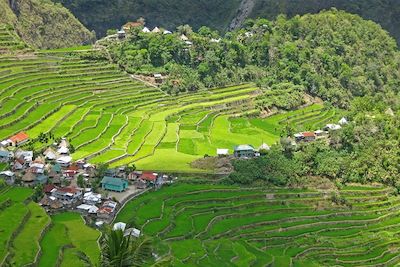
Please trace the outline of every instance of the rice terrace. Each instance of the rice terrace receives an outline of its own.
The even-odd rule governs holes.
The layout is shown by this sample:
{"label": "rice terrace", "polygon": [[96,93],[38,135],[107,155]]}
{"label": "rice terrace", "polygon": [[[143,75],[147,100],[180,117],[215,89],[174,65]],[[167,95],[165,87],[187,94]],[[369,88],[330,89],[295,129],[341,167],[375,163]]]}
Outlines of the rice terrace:
{"label": "rice terrace", "polygon": [[[261,18],[246,20],[254,7],[261,7],[257,1],[236,1],[240,6],[230,27],[221,32],[206,26],[195,28],[189,25],[155,25],[156,19],[140,17],[97,35],[62,6],[63,1],[0,1],[0,11],[9,21],[0,20],[0,267],[50,267],[210,266],[299,267],[330,266],[400,266],[400,54],[395,40],[376,23],[334,8],[315,14],[279,16],[271,20]],[[71,0],[71,5],[78,9],[78,4]]]}
{"label": "rice terrace", "polygon": [[[76,151],[71,155],[74,160],[87,159],[92,163],[106,162],[115,167],[133,163],[140,169],[167,171],[193,171],[189,163],[206,155],[215,155],[217,148],[225,147],[231,150],[236,144],[249,143],[258,148],[264,141],[270,145],[278,141],[286,124],[291,123],[304,129],[315,129],[339,118],[335,111],[324,109],[322,105],[318,104],[282,115],[273,116],[266,119],[249,119],[239,116],[258,112],[251,100],[257,95],[258,88],[253,84],[246,84],[209,90],[192,94],[184,94],[177,97],[167,95],[158,89],[134,80],[128,75],[120,71],[115,65],[81,59],[79,55],[80,51],[69,50],[39,52],[31,55],[2,57],[0,64],[1,94],[0,139],[4,139],[24,130],[34,142],[34,147],[38,149],[48,146],[53,139],[64,137],[69,139]],[[38,138],[40,134],[51,134],[54,138],[41,143]]]}

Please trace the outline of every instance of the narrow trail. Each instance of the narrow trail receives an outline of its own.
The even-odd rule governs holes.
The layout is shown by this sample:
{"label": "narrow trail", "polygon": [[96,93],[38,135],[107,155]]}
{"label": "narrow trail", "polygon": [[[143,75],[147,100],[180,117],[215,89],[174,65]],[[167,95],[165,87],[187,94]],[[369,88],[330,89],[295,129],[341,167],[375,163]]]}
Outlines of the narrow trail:
{"label": "narrow trail", "polygon": [[248,18],[252,11],[255,5],[255,1],[253,0],[242,0],[242,1],[237,11],[235,16],[231,22],[228,29],[231,30],[235,29],[241,26],[246,19]]}

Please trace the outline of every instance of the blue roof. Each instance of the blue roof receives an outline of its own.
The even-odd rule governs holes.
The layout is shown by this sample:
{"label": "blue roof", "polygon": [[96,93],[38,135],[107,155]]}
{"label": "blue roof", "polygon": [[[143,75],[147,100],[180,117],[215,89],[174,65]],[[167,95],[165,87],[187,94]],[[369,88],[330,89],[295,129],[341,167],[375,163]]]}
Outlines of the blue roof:
{"label": "blue roof", "polygon": [[7,157],[8,158],[10,154],[9,153],[8,151],[0,151],[0,157]]}
{"label": "blue roof", "polygon": [[122,186],[127,183],[127,181],[121,178],[117,178],[108,176],[104,176],[101,182],[101,184],[105,184],[117,186]]}
{"label": "blue roof", "polygon": [[46,175],[40,175],[36,177],[36,179],[38,182],[43,184],[47,182],[48,178]]}

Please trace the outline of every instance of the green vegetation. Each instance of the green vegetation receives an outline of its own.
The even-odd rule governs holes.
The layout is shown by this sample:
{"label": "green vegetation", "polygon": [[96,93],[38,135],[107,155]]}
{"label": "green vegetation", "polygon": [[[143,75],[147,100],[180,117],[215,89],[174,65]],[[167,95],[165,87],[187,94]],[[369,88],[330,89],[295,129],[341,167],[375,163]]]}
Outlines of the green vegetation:
{"label": "green vegetation", "polygon": [[[45,49],[52,48],[66,47],[85,44],[92,43],[95,35],[88,30],[65,8],[59,4],[55,4],[49,0],[32,0],[26,1],[16,0],[14,1],[0,0],[0,11],[1,15],[0,22],[9,25],[9,29],[15,34],[13,28],[17,31],[20,37],[28,44],[33,47]],[[7,40],[0,38],[0,52],[3,44]],[[22,42],[20,46],[25,46]]]}
{"label": "green vegetation", "polygon": [[[240,7],[241,1],[198,1],[190,0],[183,2],[174,0],[133,2],[125,1],[114,2],[110,1],[64,0],[57,0],[68,8],[90,29],[95,30],[98,35],[104,36],[107,30],[118,28],[127,21],[132,21],[141,16],[145,17],[150,27],[159,26],[165,27],[171,30],[180,25],[189,24],[197,29],[202,26],[206,26],[223,31],[227,29],[233,19],[242,13],[246,14],[243,19],[263,17],[273,20],[280,14],[285,14],[291,17],[308,13],[317,13],[324,9],[328,9],[332,7],[359,15],[365,19],[369,19],[379,23],[394,36],[399,40],[400,36],[398,19],[400,12],[397,1],[369,0],[358,1],[336,0],[305,1],[297,0],[261,0],[247,1],[255,5],[248,5],[244,8]],[[101,18],[97,14],[102,14]]]}
{"label": "green vegetation", "polygon": [[[308,102],[304,94],[322,98],[335,106],[348,108],[353,98],[379,92],[396,90],[400,80],[398,72],[400,61],[396,43],[380,26],[370,21],[366,21],[358,16],[335,10],[330,10],[314,15],[297,16],[291,19],[280,16],[274,21],[262,19],[247,21],[243,28],[220,36],[209,28],[202,27],[196,33],[188,26],[179,26],[175,34],[145,33],[139,28],[133,29],[125,41],[119,42],[102,41],[110,51],[115,62],[130,72],[145,74],[159,72],[168,74],[168,80],[161,86],[166,92],[174,94],[186,91],[193,92],[201,89],[253,81],[262,89],[257,100],[258,107],[267,111],[274,107],[290,110]],[[190,39],[189,45],[180,39],[183,33]]]}
{"label": "green vegetation", "polygon": [[141,196],[129,202],[118,215],[117,221],[132,221],[141,228],[144,233],[155,238],[156,251],[160,256],[171,253],[174,266],[215,266],[231,264],[239,266],[265,266],[270,264],[277,266],[329,266],[339,264],[343,266],[387,264],[394,265],[400,260],[396,251],[392,249],[398,242],[396,235],[399,221],[397,206],[400,198],[392,195],[393,190],[382,187],[370,187],[352,186],[344,187],[335,193],[308,190],[290,189],[249,189],[219,185],[176,184]]}

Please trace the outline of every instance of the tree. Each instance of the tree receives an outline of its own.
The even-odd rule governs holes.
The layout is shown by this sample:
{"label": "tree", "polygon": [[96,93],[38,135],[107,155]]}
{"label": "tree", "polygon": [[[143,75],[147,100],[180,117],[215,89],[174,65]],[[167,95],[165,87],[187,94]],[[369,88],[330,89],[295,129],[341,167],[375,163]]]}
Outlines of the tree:
{"label": "tree", "polygon": [[[149,263],[152,258],[152,249],[151,240],[147,238],[135,238],[130,235],[125,236],[123,230],[112,230],[111,228],[107,227],[101,240],[101,255],[100,266],[105,267],[139,267]],[[77,255],[89,266],[94,266],[86,255],[82,251]]]}
{"label": "tree", "polygon": [[77,180],[77,184],[80,188],[84,188],[85,187],[85,183],[83,175],[79,174],[81,175],[78,175]]}

